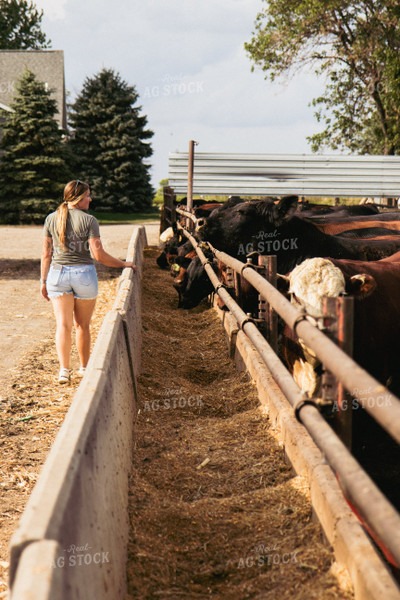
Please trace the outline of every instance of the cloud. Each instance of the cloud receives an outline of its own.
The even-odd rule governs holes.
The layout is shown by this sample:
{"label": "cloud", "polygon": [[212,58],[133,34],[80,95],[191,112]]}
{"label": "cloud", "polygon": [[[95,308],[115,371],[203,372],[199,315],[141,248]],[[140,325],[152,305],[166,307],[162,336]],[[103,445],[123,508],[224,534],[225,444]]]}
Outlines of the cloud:
{"label": "cloud", "polygon": [[60,20],[65,18],[66,14],[66,5],[68,0],[34,0],[34,4],[35,4],[37,8],[43,10],[46,17],[50,20]]}
{"label": "cloud", "polygon": [[217,152],[226,153],[230,152],[245,153],[284,154],[310,154],[310,148],[305,137],[315,132],[310,130],[310,122],[306,119],[291,123],[274,125],[274,124],[251,126],[227,126],[215,127],[206,125],[196,121],[184,123],[174,122],[156,128],[152,144],[155,154],[158,158],[153,164],[152,172],[153,184],[157,185],[160,180],[168,176],[168,157],[170,152],[187,152],[190,139],[198,142],[194,152]]}
{"label": "cloud", "polygon": [[201,151],[274,152],[308,152],[306,136],[314,134],[318,127],[309,104],[312,98],[321,95],[322,83],[312,74],[300,74],[284,85],[266,81],[261,70],[251,71],[251,63],[243,44],[251,39],[257,13],[262,9],[261,0],[205,0],[201,3],[184,0],[114,0],[38,0],[38,4],[46,10],[42,28],[52,41],[54,49],[64,49],[66,84],[72,102],[82,88],[85,77],[92,77],[103,68],[113,68],[130,85],[135,86],[143,114],[148,117],[148,128],[156,132],[151,142],[153,149],[153,185],[167,175],[168,153],[175,149],[186,151],[190,139],[199,139]]}
{"label": "cloud", "polygon": [[162,78],[154,81],[154,85],[147,85],[138,89],[143,104],[158,125],[165,121],[165,115],[179,114],[180,123],[196,121],[209,126],[246,127],[292,123],[302,119],[312,118],[313,110],[309,105],[313,97],[321,93],[323,85],[313,74],[304,74],[293,79],[289,84],[283,85],[266,81],[261,72],[251,72],[249,62],[242,47],[238,46],[232,50],[230,56],[205,67],[194,77],[179,74]]}

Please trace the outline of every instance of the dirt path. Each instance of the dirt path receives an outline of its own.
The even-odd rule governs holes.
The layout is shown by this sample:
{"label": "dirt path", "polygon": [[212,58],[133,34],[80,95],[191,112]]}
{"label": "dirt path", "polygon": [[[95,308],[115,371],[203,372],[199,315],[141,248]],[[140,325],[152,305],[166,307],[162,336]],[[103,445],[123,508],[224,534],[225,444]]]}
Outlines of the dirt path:
{"label": "dirt path", "polygon": [[[55,326],[51,305],[39,295],[39,262],[42,232],[42,227],[0,227],[0,445],[0,599],[6,598],[7,592],[9,541],[68,408],[80,379],[74,378],[70,385],[61,387],[57,383],[58,364],[54,343]],[[99,284],[99,295],[92,324],[92,341],[94,341],[106,313],[112,306],[115,297],[117,280],[121,270],[105,268],[98,264]],[[133,229],[133,225],[101,226],[101,233],[106,250],[124,259]],[[146,227],[150,243],[157,244],[158,228],[158,224]],[[72,367],[76,368],[79,364],[77,354],[73,349]]]}
{"label": "dirt path", "polygon": [[312,519],[308,492],[302,478],[295,476],[285,461],[282,448],[273,436],[268,419],[260,410],[255,388],[244,373],[238,373],[228,356],[222,327],[214,312],[204,304],[191,311],[176,310],[177,299],[167,272],[160,271],[155,264],[156,251],[149,249],[146,253],[143,314],[144,332],[143,372],[139,380],[140,410],[136,425],[137,442],[131,479],[129,564],[128,571],[129,593],[127,599],[217,599],[310,600],[349,599],[353,597],[347,576],[339,570],[331,551],[322,541],[322,530]]}
{"label": "dirt path", "polygon": [[[15,375],[15,368],[25,352],[42,339],[53,336],[54,328],[52,308],[40,295],[39,290],[41,242],[43,230],[41,226],[20,227],[14,226],[0,226],[0,381],[4,384],[11,381]],[[125,258],[134,225],[101,225],[101,234],[104,247],[108,252],[121,258]],[[146,229],[150,244],[157,245],[159,224],[147,224]]]}

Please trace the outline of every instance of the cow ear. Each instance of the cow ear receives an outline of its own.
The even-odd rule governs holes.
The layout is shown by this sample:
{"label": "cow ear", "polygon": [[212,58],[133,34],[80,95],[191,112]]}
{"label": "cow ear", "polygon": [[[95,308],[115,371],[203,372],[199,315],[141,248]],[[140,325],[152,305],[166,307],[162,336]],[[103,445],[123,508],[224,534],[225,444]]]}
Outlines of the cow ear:
{"label": "cow ear", "polygon": [[298,203],[298,196],[284,196],[278,203],[274,205],[274,209],[273,213],[274,219],[274,223],[277,227],[281,225],[292,218],[297,209]]}
{"label": "cow ear", "polygon": [[365,298],[369,296],[373,293],[377,286],[375,279],[370,275],[364,273],[362,274],[358,274],[351,277],[346,286],[346,292],[360,300]]}

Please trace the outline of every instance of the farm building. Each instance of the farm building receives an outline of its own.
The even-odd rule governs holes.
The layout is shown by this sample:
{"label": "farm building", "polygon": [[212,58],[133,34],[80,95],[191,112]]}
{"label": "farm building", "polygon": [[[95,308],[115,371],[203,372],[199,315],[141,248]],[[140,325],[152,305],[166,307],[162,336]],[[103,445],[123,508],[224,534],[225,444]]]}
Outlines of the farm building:
{"label": "farm building", "polygon": [[31,70],[37,77],[40,81],[44,82],[46,86],[53,94],[57,102],[58,110],[57,119],[60,128],[66,129],[66,102],[64,68],[64,54],[62,50],[0,50],[0,108],[4,110],[9,110],[9,106],[12,101],[16,88],[17,82],[25,69]]}

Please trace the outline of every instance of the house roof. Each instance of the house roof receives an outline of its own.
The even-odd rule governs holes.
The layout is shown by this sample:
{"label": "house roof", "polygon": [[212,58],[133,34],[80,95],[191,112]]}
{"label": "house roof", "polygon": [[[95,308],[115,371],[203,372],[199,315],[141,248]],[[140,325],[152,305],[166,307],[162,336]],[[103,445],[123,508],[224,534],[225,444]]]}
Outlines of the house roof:
{"label": "house roof", "polygon": [[0,109],[8,112],[13,112],[13,109],[12,109],[8,106],[0,102]]}

